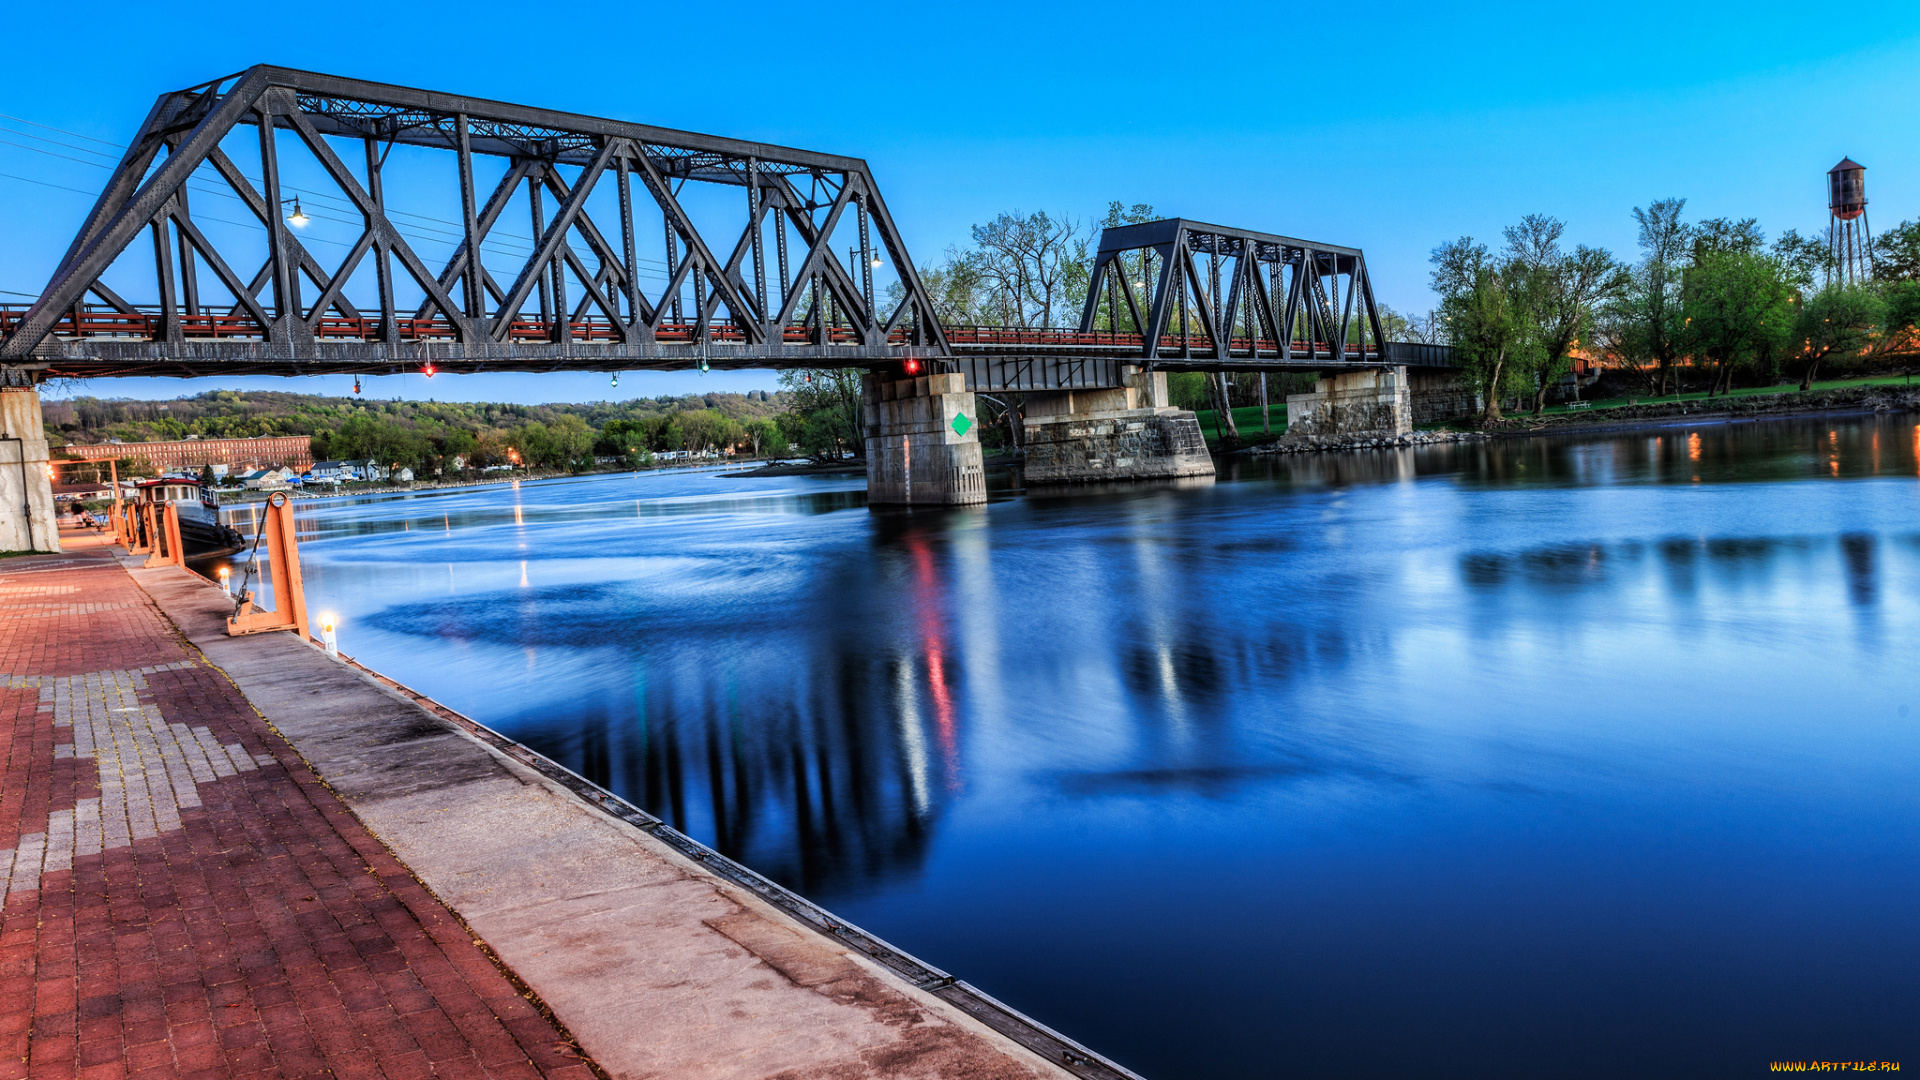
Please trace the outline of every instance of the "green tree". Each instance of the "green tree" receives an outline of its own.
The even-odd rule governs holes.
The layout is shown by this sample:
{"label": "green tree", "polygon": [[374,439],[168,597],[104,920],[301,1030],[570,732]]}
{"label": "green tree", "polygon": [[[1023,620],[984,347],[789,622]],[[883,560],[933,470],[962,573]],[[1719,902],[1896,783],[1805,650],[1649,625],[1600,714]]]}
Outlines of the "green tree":
{"label": "green tree", "polygon": [[1877,340],[1876,351],[1883,355],[1891,353],[1910,353],[1920,347],[1920,279],[1900,279],[1885,283],[1882,288],[1887,310],[1883,320],[1884,330]]}
{"label": "green tree", "polygon": [[1442,333],[1457,350],[1462,367],[1485,395],[1484,420],[1489,422],[1501,420],[1500,397],[1509,389],[1510,367],[1531,345],[1508,274],[1490,258],[1486,247],[1465,236],[1433,250],[1432,286],[1442,299],[1440,314]]}
{"label": "green tree", "polygon": [[751,440],[755,457],[768,456],[776,456],[785,452],[787,444],[777,423],[769,419],[756,419],[747,422],[745,429],[747,437]]}
{"label": "green tree", "polygon": [[1615,356],[1628,366],[1650,372],[1649,383],[1654,393],[1665,393],[1680,352],[1680,339],[1685,328],[1680,289],[1691,230],[1681,218],[1686,199],[1663,199],[1632,211],[1638,227],[1637,242],[1642,256],[1619,299],[1605,310],[1607,344]]}
{"label": "green tree", "polygon": [[1784,268],[1787,278],[1794,287],[1804,293],[1812,291],[1817,283],[1830,277],[1833,266],[1830,247],[1824,239],[1799,234],[1796,230],[1788,229],[1772,244],[1772,253]]}
{"label": "green tree", "polygon": [[1544,414],[1549,388],[1571,368],[1573,348],[1590,333],[1597,309],[1627,288],[1627,273],[1608,251],[1581,245],[1569,253],[1559,246],[1565,224],[1546,215],[1532,214],[1504,230],[1508,276],[1517,300],[1516,315],[1526,323],[1523,337],[1538,344],[1526,353],[1533,369],[1519,374],[1535,387],[1535,412]]}
{"label": "green tree", "polygon": [[1736,370],[1747,370],[1763,376],[1776,374],[1794,334],[1795,317],[1792,287],[1781,264],[1771,256],[1737,248],[1704,251],[1698,263],[1686,271],[1683,283],[1686,340],[1696,358],[1716,365],[1709,395],[1730,386]]}
{"label": "green tree", "polygon": [[850,448],[864,457],[864,427],[861,384],[862,368],[784,370],[779,379],[791,402],[790,411],[803,418],[797,429],[800,437],[792,440],[810,454],[839,458],[843,448]]}
{"label": "green tree", "polygon": [[1838,363],[1857,360],[1869,347],[1885,326],[1889,309],[1888,301],[1881,291],[1869,286],[1834,282],[1799,304],[1791,339],[1798,347],[1798,354],[1806,363],[1800,390],[1810,390],[1822,362]]}
{"label": "green tree", "polygon": [[1920,280],[1920,221],[1908,220],[1903,222],[1874,239],[1872,247],[1872,258],[1875,277],[1882,281],[1907,281]]}

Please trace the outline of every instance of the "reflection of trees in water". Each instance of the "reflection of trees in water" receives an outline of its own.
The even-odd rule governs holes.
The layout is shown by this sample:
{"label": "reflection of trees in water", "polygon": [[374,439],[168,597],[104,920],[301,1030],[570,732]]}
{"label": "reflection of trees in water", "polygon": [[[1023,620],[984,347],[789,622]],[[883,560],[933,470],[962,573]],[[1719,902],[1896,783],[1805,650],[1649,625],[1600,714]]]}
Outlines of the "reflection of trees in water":
{"label": "reflection of trees in water", "polygon": [[697,663],[633,662],[633,698],[628,708],[590,696],[565,717],[520,717],[503,725],[540,751],[751,867],[805,893],[824,895],[913,870],[924,858],[928,832],[948,791],[927,774],[933,766],[925,746],[933,741],[915,708],[903,717],[897,700],[903,680],[916,698],[928,695],[927,672],[907,661],[844,654],[824,659],[825,670],[756,671],[752,681]]}
{"label": "reflection of trees in water", "polygon": [[1874,534],[1853,532],[1828,542],[1809,537],[1709,537],[1669,536],[1650,542],[1628,541],[1548,545],[1512,552],[1473,551],[1460,556],[1460,578],[1473,591],[1484,595],[1509,587],[1540,591],[1604,591],[1620,584],[1614,568],[1654,563],[1672,597],[1693,598],[1706,580],[1722,592],[1747,591],[1761,596],[1774,590],[1782,572],[1803,573],[1807,558],[1835,543],[1849,602],[1858,607],[1872,606],[1878,599],[1878,539]]}

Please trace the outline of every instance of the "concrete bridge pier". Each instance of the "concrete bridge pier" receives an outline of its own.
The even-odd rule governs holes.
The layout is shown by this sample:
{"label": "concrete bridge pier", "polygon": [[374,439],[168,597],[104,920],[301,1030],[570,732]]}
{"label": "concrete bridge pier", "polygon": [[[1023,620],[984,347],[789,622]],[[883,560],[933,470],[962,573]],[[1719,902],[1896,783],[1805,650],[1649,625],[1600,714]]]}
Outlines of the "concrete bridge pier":
{"label": "concrete bridge pier", "polygon": [[[61,551],[49,474],[49,446],[44,433],[39,395],[31,385],[0,385],[0,551]],[[3,377],[10,372],[0,368],[0,382],[9,381]]]}
{"label": "concrete bridge pier", "polygon": [[1413,415],[1409,379],[1406,366],[1344,372],[1320,379],[1312,392],[1287,396],[1288,437],[1297,439],[1366,436],[1393,437],[1412,433]]}
{"label": "concrete bridge pier", "polygon": [[1123,387],[1054,391],[1025,394],[1025,482],[1034,485],[1215,475],[1215,468],[1194,413],[1169,407],[1166,374],[1129,366],[1123,370]]}
{"label": "concrete bridge pier", "polygon": [[986,502],[983,456],[978,436],[979,415],[974,394],[966,389],[965,376],[959,373],[906,376],[870,371],[862,379],[869,503],[899,505],[966,505]]}
{"label": "concrete bridge pier", "polygon": [[1314,392],[1287,396],[1288,438],[1342,440],[1358,437],[1395,437],[1410,434],[1415,423],[1432,423],[1468,415],[1476,406],[1476,395],[1457,371],[1417,369],[1411,373],[1405,365],[1388,368],[1343,372],[1319,380]]}

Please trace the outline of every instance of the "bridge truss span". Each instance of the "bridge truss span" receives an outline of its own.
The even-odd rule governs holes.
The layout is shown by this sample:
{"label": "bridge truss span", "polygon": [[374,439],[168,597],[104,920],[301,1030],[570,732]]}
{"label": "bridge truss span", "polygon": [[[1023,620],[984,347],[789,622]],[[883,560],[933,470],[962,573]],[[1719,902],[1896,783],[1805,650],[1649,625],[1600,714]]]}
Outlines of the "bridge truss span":
{"label": "bridge truss span", "polygon": [[[863,160],[259,65],[242,73],[159,97],[38,301],[0,326],[0,362],[85,367],[85,373],[202,373],[225,358],[249,372],[295,374],[342,362],[364,371],[437,362],[453,370],[585,366],[763,366],[818,349],[820,357],[862,364],[949,351],[932,303]],[[404,163],[413,202],[444,209],[440,218],[390,205],[388,172]],[[317,234],[300,231],[324,210],[349,228],[323,262]],[[876,292],[875,269],[884,267],[894,281]]]}
{"label": "bridge truss span", "polygon": [[1180,219],[1165,219],[1103,230],[1079,330],[1083,333],[1130,331],[1139,343],[1137,355],[1160,370],[1274,369],[1380,365],[1391,362],[1363,254],[1359,249]]}

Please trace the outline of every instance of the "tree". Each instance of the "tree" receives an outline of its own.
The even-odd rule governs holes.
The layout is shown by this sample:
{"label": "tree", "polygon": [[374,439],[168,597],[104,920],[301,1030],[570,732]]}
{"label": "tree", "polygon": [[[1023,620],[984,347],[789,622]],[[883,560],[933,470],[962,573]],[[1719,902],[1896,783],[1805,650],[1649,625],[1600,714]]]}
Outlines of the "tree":
{"label": "tree", "polygon": [[1877,279],[1883,281],[1907,281],[1920,280],[1920,221],[1904,221],[1875,239],[1872,246],[1872,258],[1874,273]]}
{"label": "tree", "polygon": [[1772,244],[1772,254],[1782,265],[1791,284],[1803,293],[1813,291],[1817,282],[1829,280],[1834,266],[1829,245],[1824,239],[1799,234],[1796,230],[1788,229]]}
{"label": "tree", "polygon": [[1508,273],[1518,300],[1516,315],[1527,322],[1524,337],[1538,346],[1528,351],[1535,370],[1524,373],[1536,389],[1536,413],[1544,413],[1547,394],[1553,383],[1571,367],[1572,350],[1591,328],[1596,308],[1627,287],[1625,270],[1607,251],[1582,245],[1569,254],[1559,247],[1565,224],[1545,215],[1531,214],[1506,230]]}
{"label": "tree", "polygon": [[1500,400],[1515,356],[1527,347],[1526,328],[1504,270],[1492,261],[1485,246],[1476,243],[1469,237],[1462,237],[1433,250],[1432,286],[1442,299],[1440,319],[1445,338],[1456,347],[1461,365],[1485,395],[1484,421],[1491,422],[1501,420]]}
{"label": "tree", "polygon": [[1681,218],[1686,199],[1663,199],[1631,211],[1638,225],[1638,244],[1642,256],[1627,287],[1620,307],[1613,314],[1615,325],[1611,338],[1619,343],[1629,363],[1653,367],[1655,393],[1664,393],[1678,355],[1678,342],[1684,327],[1680,294],[1681,276],[1691,231]]}
{"label": "tree", "polygon": [[844,448],[851,448],[864,457],[864,427],[861,384],[863,368],[785,370],[780,377],[782,386],[791,397],[790,411],[800,417],[792,440],[810,454],[840,457]]}
{"label": "tree", "polygon": [[1745,254],[1758,254],[1763,250],[1765,237],[1754,218],[1735,220],[1724,218],[1703,220],[1690,228],[1688,235],[1691,246],[1693,262],[1697,265],[1709,255],[1718,252],[1735,252]]}
{"label": "tree", "polygon": [[777,423],[769,419],[755,419],[746,423],[745,430],[748,438],[752,441],[755,457],[766,455],[775,456],[786,450],[787,444]]}
{"label": "tree", "polygon": [[1807,362],[1800,389],[1809,391],[1822,361],[1856,358],[1866,351],[1886,323],[1889,306],[1881,292],[1869,286],[1842,283],[1835,281],[1799,305],[1791,340],[1799,343],[1799,355]]}
{"label": "tree", "polygon": [[1888,282],[1882,286],[1882,294],[1888,308],[1883,321],[1884,330],[1877,340],[1876,351],[1882,354],[1910,352],[1920,345],[1920,280],[1904,279]]}
{"label": "tree", "polygon": [[1729,387],[1735,370],[1746,369],[1769,375],[1775,373],[1793,336],[1795,318],[1792,288],[1780,263],[1768,255],[1735,248],[1705,251],[1700,261],[1686,271],[1683,284],[1686,341],[1697,359],[1705,359],[1718,366],[1708,393]]}
{"label": "tree", "polygon": [[1078,321],[1080,305],[1086,293],[1090,245],[1074,220],[1066,214],[1056,218],[1042,211],[1024,215],[1017,212],[1003,213],[987,224],[973,226],[970,232],[977,248],[968,257],[1001,320],[1013,325],[1046,327],[1062,325],[1064,320]]}

